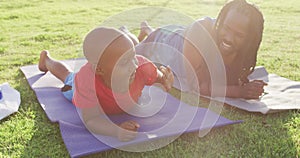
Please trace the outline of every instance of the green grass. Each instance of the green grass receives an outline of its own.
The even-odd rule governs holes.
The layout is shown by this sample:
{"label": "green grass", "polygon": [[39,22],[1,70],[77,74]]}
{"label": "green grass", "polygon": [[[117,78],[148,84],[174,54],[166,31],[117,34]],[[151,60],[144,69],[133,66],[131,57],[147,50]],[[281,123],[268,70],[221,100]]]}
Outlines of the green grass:
{"label": "green grass", "polygon": [[[68,157],[68,153],[60,135],[58,124],[49,121],[19,68],[25,65],[38,63],[39,52],[44,49],[49,49],[53,57],[60,59],[67,59],[80,57],[82,40],[87,32],[98,25],[109,25],[117,27],[124,24],[137,33],[140,22],[147,19],[151,25],[156,26],[178,22],[184,24],[192,20],[205,16],[216,17],[220,8],[226,2],[222,0],[197,0],[163,1],[159,0],[145,1],[128,0],[124,1],[80,1],[62,0],[58,1],[48,0],[44,1],[32,0],[23,1],[19,0],[0,1],[0,83],[8,82],[21,93],[22,102],[18,112],[0,121],[0,157]],[[300,157],[300,110],[293,110],[272,114],[264,115],[257,113],[249,113],[226,105],[221,114],[229,119],[246,121],[244,123],[215,129],[203,138],[199,138],[197,133],[184,134],[172,143],[162,148],[150,152],[135,153],[113,150],[87,156],[91,157],[228,157]],[[300,31],[300,24],[299,20],[300,14],[300,0],[271,0],[265,1],[253,0],[261,9],[265,18],[265,27],[263,40],[258,55],[258,64],[266,67],[268,71],[293,80],[300,81]],[[156,14],[148,14],[152,9],[141,7],[156,7]],[[207,107],[207,103],[204,99],[199,106]],[[172,94],[177,95],[178,91],[173,90]],[[135,13],[144,9],[144,13]],[[161,7],[171,10],[166,12]]]}

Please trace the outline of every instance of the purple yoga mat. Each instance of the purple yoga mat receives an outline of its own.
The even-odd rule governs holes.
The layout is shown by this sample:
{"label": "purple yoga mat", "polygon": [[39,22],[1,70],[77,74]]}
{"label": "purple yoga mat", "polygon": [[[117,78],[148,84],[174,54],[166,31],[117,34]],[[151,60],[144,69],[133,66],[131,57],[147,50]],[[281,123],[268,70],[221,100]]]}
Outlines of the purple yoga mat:
{"label": "purple yoga mat", "polygon": [[[64,97],[60,90],[61,87],[63,87],[63,83],[52,75],[50,72],[46,73],[46,74],[38,70],[38,65],[30,65],[28,66],[24,66],[20,68],[24,74],[30,86],[34,91],[41,106],[46,113],[47,116],[51,122],[56,122],[60,120],[74,124],[79,124],[82,122],[78,116],[73,104],[66,99]],[[72,68],[79,67],[84,63],[80,60],[72,60],[68,61],[64,61]],[[73,114],[76,113],[76,115]]]}
{"label": "purple yoga mat", "polygon": [[[139,133],[135,140],[127,142],[119,142],[116,138],[112,137],[91,134],[85,127],[80,118],[74,105],[65,99],[61,93],[60,90],[62,83],[49,73],[44,74],[38,70],[36,65],[34,65],[21,67],[21,69],[27,79],[30,86],[34,91],[40,104],[46,113],[49,119],[53,122],[59,122],[61,134],[68,151],[71,157],[77,157],[116,148],[119,149],[126,146],[153,140],[179,135],[183,133],[196,131],[238,123],[243,121],[233,121],[225,118],[205,108],[201,108],[189,105],[184,103],[170,95],[155,87],[145,87],[140,102],[142,106],[137,111],[145,114],[150,112],[154,114],[148,116],[144,115],[144,117],[127,114],[115,115],[109,116],[112,122],[119,123],[128,120],[136,120],[141,126],[138,131]],[[66,61],[68,65],[74,66],[74,60],[70,61]],[[149,107],[153,109],[152,111]]]}
{"label": "purple yoga mat", "polygon": [[[167,137],[189,132],[193,132],[201,130],[207,129],[238,123],[242,121],[233,121],[225,118],[216,114],[207,109],[191,106],[183,103],[178,100],[170,95],[167,95],[166,103],[160,111],[153,116],[144,118],[131,116],[126,114],[111,116],[111,120],[117,123],[126,120],[134,120],[138,122],[141,126],[139,130],[139,134],[135,140],[128,142],[120,142],[115,138],[103,136],[94,136],[83,126],[74,125],[66,122],[60,121],[60,127],[61,133],[67,148],[71,156],[74,157],[86,155],[124,146]],[[174,117],[179,118],[177,121],[172,123],[173,124],[164,129],[160,131],[155,131],[158,129],[169,123]],[[184,118],[188,113],[195,114],[191,122],[187,122]],[[213,119],[217,118],[217,121],[213,125],[208,122],[203,121],[205,116],[208,121],[210,117]],[[109,144],[114,143],[114,148],[98,140],[110,141]],[[177,111],[179,106],[182,106],[181,112]],[[148,136],[150,135],[155,135],[155,137]]]}

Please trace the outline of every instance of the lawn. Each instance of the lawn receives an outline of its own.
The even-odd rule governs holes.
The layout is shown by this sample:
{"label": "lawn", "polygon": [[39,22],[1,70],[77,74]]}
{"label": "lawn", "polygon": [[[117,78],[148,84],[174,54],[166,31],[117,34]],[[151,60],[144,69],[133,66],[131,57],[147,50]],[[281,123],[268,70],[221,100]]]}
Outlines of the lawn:
{"label": "lawn", "polygon": [[[0,0],[0,83],[7,82],[21,93],[22,102],[18,112],[0,121],[0,157],[68,157],[68,153],[61,137],[58,124],[49,121],[19,68],[26,65],[37,64],[39,57],[39,52],[44,49],[50,50],[53,57],[60,59],[70,59],[80,57],[82,51],[81,47],[82,41],[87,32],[97,26],[102,25],[118,27],[125,25],[137,35],[140,22],[146,19],[152,26],[159,26],[167,24],[187,24],[195,19],[205,16],[216,17],[225,0],[187,0],[167,1],[157,0],[148,1],[134,0],[118,1],[114,0],[108,1],[97,1],[87,0],[83,1],[61,0],[29,0],[25,1],[17,0]],[[244,120],[245,123],[214,129],[203,138],[198,137],[197,133],[184,134],[175,141],[164,147],[153,151],[134,153],[117,150],[94,154],[87,157],[171,157],[300,157],[300,110],[293,110],[265,115],[258,113],[251,113],[227,106],[222,111],[221,115],[234,120]],[[258,65],[264,65],[269,72],[300,82],[300,0],[270,0],[266,1],[258,0],[252,0],[259,6],[265,17],[265,26],[262,44],[258,53]],[[207,106],[207,101],[203,100],[198,106]],[[171,93],[176,96],[179,92],[174,89]]]}

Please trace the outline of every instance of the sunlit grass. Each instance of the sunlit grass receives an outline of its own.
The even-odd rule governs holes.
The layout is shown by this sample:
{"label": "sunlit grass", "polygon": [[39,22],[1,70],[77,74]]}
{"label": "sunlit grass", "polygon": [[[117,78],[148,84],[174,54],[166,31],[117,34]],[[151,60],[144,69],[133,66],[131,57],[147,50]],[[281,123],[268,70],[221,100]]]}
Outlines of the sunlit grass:
{"label": "sunlit grass", "polygon": [[[164,7],[172,10],[179,15],[185,16],[189,19],[195,19],[205,16],[216,17],[225,0],[197,0],[163,1],[159,0],[145,1],[140,0],[114,1],[73,1],[69,0],[61,1],[46,0],[48,1],[31,0],[27,1],[13,0],[9,1],[0,1],[0,83],[8,82],[21,93],[22,102],[18,112],[0,121],[0,157],[67,157],[68,153],[61,138],[58,124],[49,121],[20,70],[20,66],[38,63],[39,52],[44,49],[49,49],[53,57],[60,59],[69,59],[78,57],[81,52],[81,46],[83,38],[88,31],[119,14],[143,7]],[[264,115],[256,113],[251,113],[231,107],[226,106],[221,114],[229,119],[238,120],[244,120],[245,123],[214,129],[203,138],[199,138],[197,133],[184,134],[178,139],[167,146],[157,150],[139,153],[133,153],[117,150],[113,150],[92,155],[88,157],[296,157],[300,155],[300,112],[296,110],[287,111],[279,113]],[[300,14],[300,0],[271,0],[267,1],[253,0],[258,4],[265,16],[265,27],[263,40],[258,55],[258,65],[264,65],[270,73],[275,73],[293,80],[300,81],[300,31],[300,24],[299,20]],[[134,33],[138,33],[138,26],[148,12],[145,8],[145,14],[134,15],[121,19],[119,23],[114,23],[115,27],[125,24],[133,29]],[[170,15],[159,19],[147,19],[152,26],[174,22],[175,18]],[[207,107],[207,101],[203,100],[199,106]],[[173,90],[171,94],[178,96],[179,91]],[[185,102],[192,103],[193,96]]]}

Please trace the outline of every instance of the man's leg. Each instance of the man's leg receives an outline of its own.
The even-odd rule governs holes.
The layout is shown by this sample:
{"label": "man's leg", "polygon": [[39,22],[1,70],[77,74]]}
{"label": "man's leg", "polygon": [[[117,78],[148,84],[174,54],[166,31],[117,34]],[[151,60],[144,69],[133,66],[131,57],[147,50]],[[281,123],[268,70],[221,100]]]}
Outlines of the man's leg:
{"label": "man's leg", "polygon": [[154,30],[147,22],[148,21],[143,21],[140,25],[140,32],[138,36],[138,38],[139,42],[140,42],[145,39],[145,37],[152,33]]}

